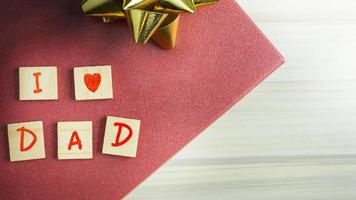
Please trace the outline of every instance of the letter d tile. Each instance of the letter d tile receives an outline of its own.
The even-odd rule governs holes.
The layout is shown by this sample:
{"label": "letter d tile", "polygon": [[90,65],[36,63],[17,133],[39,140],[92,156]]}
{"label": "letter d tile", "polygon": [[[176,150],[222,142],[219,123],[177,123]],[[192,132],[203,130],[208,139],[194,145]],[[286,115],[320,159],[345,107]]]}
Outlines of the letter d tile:
{"label": "letter d tile", "polygon": [[43,129],[43,125],[42,121],[38,121],[34,122],[28,122],[8,124],[7,128],[8,130],[9,149],[10,157],[10,161],[20,161],[37,159],[41,159],[45,158],[44,134]]}
{"label": "letter d tile", "polygon": [[117,117],[108,116],[107,118],[105,132],[103,148],[102,153],[106,154],[129,157],[136,157],[140,125],[140,120],[123,118]]}

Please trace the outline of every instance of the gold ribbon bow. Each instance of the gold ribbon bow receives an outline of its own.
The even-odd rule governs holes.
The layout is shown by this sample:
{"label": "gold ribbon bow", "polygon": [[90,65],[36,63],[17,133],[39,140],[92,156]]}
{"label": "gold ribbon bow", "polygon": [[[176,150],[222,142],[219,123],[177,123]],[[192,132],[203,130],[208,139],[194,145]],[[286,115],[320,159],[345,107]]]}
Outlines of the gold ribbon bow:
{"label": "gold ribbon bow", "polygon": [[175,47],[180,13],[184,12],[193,13],[197,7],[216,3],[220,0],[84,0],[82,3],[82,9],[85,14],[90,16],[101,17],[105,23],[106,23],[123,18],[127,18],[128,23],[132,30],[132,32],[135,43],[146,43],[150,38],[161,47],[165,49],[170,49]]}

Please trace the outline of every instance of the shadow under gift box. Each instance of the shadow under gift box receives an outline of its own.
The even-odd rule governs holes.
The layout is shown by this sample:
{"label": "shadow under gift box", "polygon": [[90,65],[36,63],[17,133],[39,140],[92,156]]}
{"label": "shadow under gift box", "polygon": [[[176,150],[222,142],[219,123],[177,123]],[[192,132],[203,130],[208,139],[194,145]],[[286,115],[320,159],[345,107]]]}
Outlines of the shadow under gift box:
{"label": "shadow under gift box", "polygon": [[[140,183],[245,95],[254,87],[283,63],[283,58],[250,19],[233,0],[222,0],[216,5],[198,10],[192,15],[182,15],[179,29],[177,45],[172,51],[162,50],[154,45],[137,45],[132,42],[131,33],[125,21],[106,24],[83,15],[80,6],[80,1],[66,0],[36,0],[32,1],[4,0],[0,3],[1,16],[0,21],[0,64],[1,68],[0,79],[1,94],[0,103],[0,123],[1,127],[0,142],[0,182],[4,183],[0,189],[0,198],[5,199],[115,199],[123,197]],[[9,163],[6,123],[37,120],[47,121],[44,126],[46,159],[42,160]],[[92,160],[57,161],[56,121],[80,121],[89,119],[93,121],[93,151],[96,155]],[[136,158],[132,159],[100,154],[107,115],[141,119],[140,139]],[[74,92],[72,66],[112,64],[114,98],[110,100],[78,102],[74,100]],[[35,66],[43,66],[56,65],[59,71],[58,101],[18,101],[18,84],[17,67],[22,66]]]}

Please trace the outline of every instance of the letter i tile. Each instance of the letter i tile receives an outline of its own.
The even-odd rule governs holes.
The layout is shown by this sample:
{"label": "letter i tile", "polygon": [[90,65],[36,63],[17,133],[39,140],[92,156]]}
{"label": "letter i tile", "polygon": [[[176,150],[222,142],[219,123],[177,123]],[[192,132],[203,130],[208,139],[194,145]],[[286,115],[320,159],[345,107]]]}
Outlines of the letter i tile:
{"label": "letter i tile", "polygon": [[43,125],[42,121],[37,121],[33,122],[28,122],[8,124],[7,127],[8,131],[9,149],[10,157],[10,161],[20,161],[37,159],[41,159],[45,158],[44,134],[43,129]]}
{"label": "letter i tile", "polygon": [[57,73],[57,67],[19,67],[19,100],[54,100],[58,99]]}

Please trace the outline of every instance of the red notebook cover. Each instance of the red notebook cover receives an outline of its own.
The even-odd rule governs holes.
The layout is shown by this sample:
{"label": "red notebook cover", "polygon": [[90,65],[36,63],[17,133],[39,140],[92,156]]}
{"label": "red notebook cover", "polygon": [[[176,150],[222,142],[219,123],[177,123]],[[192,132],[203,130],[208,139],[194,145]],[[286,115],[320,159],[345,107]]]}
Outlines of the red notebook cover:
{"label": "red notebook cover", "polygon": [[[194,15],[184,14],[181,19],[177,47],[173,50],[162,50],[153,44],[137,45],[133,43],[130,31],[125,20],[104,25],[100,20],[83,16],[79,1],[67,0],[33,0],[29,1],[13,0],[3,0],[0,4],[1,17],[0,22],[0,64],[1,68],[0,79],[1,94],[0,101],[0,123],[1,127],[0,142],[0,199],[118,199],[123,197],[145,179],[220,116],[267,76],[283,63],[283,58],[249,18],[233,0],[222,0],[217,5],[199,9]],[[46,159],[10,163],[7,136],[7,123],[43,120],[45,143]],[[94,158],[89,160],[57,160],[57,140],[56,125],[57,121],[80,121],[83,120],[93,121],[93,132]],[[142,120],[136,159],[101,154],[106,116],[117,116]],[[18,70],[20,66],[58,66],[59,101],[19,101]],[[73,67],[112,64],[112,68],[114,100],[76,101],[74,95]]]}

